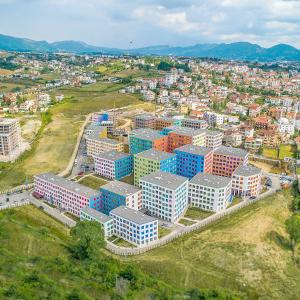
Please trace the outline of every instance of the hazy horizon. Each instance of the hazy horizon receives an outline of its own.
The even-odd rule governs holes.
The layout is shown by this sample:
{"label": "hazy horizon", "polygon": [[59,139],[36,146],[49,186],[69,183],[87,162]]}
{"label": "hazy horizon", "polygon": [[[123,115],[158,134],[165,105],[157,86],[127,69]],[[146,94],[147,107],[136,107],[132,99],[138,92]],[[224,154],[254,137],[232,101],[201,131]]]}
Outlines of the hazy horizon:
{"label": "hazy horizon", "polygon": [[0,0],[0,26],[2,34],[36,40],[45,40],[52,42],[66,40],[74,40],[97,46],[120,48],[134,48],[158,45],[184,46],[207,43],[228,43],[245,41],[267,47],[282,43],[289,44],[300,49],[300,1],[294,0],[273,0],[263,3],[259,0],[248,1],[242,0],[169,0],[165,1],[157,0],[133,0],[129,1],[113,0],[104,1],[94,0],[79,1],[78,0]]}

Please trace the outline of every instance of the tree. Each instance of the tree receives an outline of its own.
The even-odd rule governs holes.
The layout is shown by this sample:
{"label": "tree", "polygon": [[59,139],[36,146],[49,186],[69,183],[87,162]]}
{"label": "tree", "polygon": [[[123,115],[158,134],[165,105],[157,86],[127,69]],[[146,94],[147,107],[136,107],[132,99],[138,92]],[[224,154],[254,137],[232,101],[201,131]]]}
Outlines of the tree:
{"label": "tree", "polygon": [[290,237],[290,243],[293,253],[294,254],[297,243],[300,243],[300,215],[296,214],[294,214],[286,220],[285,225],[286,225],[286,229]]}
{"label": "tree", "polygon": [[78,221],[76,226],[71,229],[71,235],[73,239],[73,242],[70,249],[74,257],[78,259],[84,259],[93,257],[100,249],[105,247],[105,240],[104,231],[102,227],[98,222],[92,221]]}

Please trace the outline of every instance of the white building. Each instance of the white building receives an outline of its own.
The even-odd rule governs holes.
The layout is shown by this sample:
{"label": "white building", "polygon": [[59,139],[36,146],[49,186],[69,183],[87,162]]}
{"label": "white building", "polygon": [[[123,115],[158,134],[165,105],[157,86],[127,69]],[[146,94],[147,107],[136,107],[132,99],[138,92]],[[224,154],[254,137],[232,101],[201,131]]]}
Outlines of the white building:
{"label": "white building", "polygon": [[206,147],[215,149],[221,146],[222,144],[223,136],[224,136],[223,132],[214,130],[206,130],[205,141]]}
{"label": "white building", "polygon": [[141,178],[140,181],[140,185],[142,189],[142,203],[143,207],[147,209],[152,215],[161,219],[174,223],[183,215],[188,204],[188,179],[184,177],[161,171],[157,171]]}
{"label": "white building", "polygon": [[222,210],[226,208],[230,202],[232,198],[231,191],[232,187],[232,183],[231,178],[224,177],[208,174],[199,173],[191,179],[189,185],[189,203],[191,206],[198,207],[204,210],[217,212]]}
{"label": "white building", "polygon": [[243,196],[241,197],[248,196],[254,196],[254,197],[258,196],[261,190],[261,169],[251,165],[242,165],[237,168],[233,173],[232,178],[232,190],[234,195]]}
{"label": "white building", "polygon": [[278,122],[279,122],[278,127],[280,133],[286,133],[292,135],[294,134],[295,130],[295,125],[292,123],[286,118],[280,118]]}
{"label": "white building", "polygon": [[95,221],[101,224],[104,231],[105,237],[108,237],[112,236],[114,231],[113,220],[112,218],[94,209],[87,206],[85,207],[83,207],[80,211],[80,220],[84,221],[85,220],[91,221]]}
{"label": "white building", "polygon": [[119,206],[111,211],[109,215],[113,218],[114,226],[114,234],[123,239],[129,242],[138,246],[150,244],[158,239],[158,220],[150,216],[144,214],[140,212],[124,206]]}

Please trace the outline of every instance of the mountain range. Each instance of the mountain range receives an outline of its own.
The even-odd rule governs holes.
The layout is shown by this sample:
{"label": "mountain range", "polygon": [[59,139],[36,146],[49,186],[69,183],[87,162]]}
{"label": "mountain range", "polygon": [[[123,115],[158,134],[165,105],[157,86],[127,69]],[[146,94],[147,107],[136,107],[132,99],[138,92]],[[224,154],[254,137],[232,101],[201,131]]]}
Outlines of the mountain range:
{"label": "mountain range", "polygon": [[96,53],[116,55],[126,54],[133,55],[147,55],[170,56],[201,57],[235,60],[264,61],[300,61],[300,50],[292,46],[285,44],[279,44],[269,48],[265,48],[258,45],[246,42],[240,42],[225,44],[226,43],[216,44],[198,44],[191,46],[180,47],[164,45],[151,46],[142,48],[124,49],[101,47],[89,45],[83,42],[75,41],[63,41],[50,43],[46,41],[35,41],[30,39],[14,37],[0,34],[0,50],[23,52],[65,52],[79,54],[89,54]]}

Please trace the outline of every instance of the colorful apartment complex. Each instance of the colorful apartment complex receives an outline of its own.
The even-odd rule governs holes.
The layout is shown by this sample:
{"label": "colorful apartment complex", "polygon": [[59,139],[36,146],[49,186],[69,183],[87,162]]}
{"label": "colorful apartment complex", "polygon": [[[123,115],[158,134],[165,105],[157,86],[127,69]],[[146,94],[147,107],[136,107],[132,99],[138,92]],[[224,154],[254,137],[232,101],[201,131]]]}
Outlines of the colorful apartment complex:
{"label": "colorful apartment complex", "polygon": [[161,130],[166,127],[175,126],[179,126],[181,125],[181,121],[180,119],[170,118],[157,118],[155,124],[155,129],[157,130]]}
{"label": "colorful apartment complex", "polygon": [[139,181],[141,177],[145,176],[158,170],[160,170],[176,174],[177,165],[176,164],[176,155],[162,151],[154,149],[151,149],[144,151],[134,155],[134,184],[139,186]]}
{"label": "colorful apartment complex", "polygon": [[204,120],[195,119],[187,118],[182,120],[181,125],[183,127],[187,127],[195,129],[206,129],[208,127],[208,123]]}
{"label": "colorful apartment complex", "polygon": [[236,195],[243,197],[248,197],[246,196],[254,197],[258,196],[261,191],[261,169],[251,165],[242,165],[237,168],[233,173],[232,178],[232,184],[233,194]]}
{"label": "colorful apartment complex", "polygon": [[129,135],[129,149],[131,154],[135,154],[148,150],[152,148],[162,151],[166,151],[168,146],[168,137],[161,134],[154,130],[150,129],[138,129],[138,130],[131,131],[133,132]]}
{"label": "colorful apartment complex", "polygon": [[173,152],[175,149],[185,145],[190,144],[201,146],[205,146],[205,130],[199,130],[201,129],[196,130],[191,128],[185,127],[172,126],[165,129],[169,130],[168,135],[168,152]]}
{"label": "colorful apartment complex", "polygon": [[109,215],[113,218],[114,226],[114,234],[119,237],[133,244],[138,245],[145,245],[149,244],[158,239],[158,220],[150,216],[144,214],[140,212],[124,206],[119,206],[111,211]]}
{"label": "colorful apartment complex", "polygon": [[95,155],[94,156],[95,169],[95,173],[106,178],[114,180],[119,180],[124,177],[129,176],[133,171],[133,156],[129,154],[113,150]]}
{"label": "colorful apartment complex", "polygon": [[55,175],[51,173],[45,173],[34,176],[34,193],[42,197],[50,203],[75,215],[79,217],[80,215],[80,211],[83,207],[88,206],[97,210],[100,210],[101,206],[101,201],[100,192],[87,187],[77,183]]}
{"label": "colorful apartment complex", "polygon": [[215,149],[221,146],[222,144],[223,136],[224,136],[223,132],[214,130],[206,130],[205,137],[205,145],[210,148]]}
{"label": "colorful apartment complex", "polygon": [[212,173],[213,157],[213,149],[205,147],[194,145],[185,145],[174,150],[177,158],[177,174],[186,177],[190,179],[198,173]]}
{"label": "colorful apartment complex", "polygon": [[[109,151],[113,151],[123,152],[124,150],[124,145],[123,143],[113,139],[111,139],[104,137],[104,138],[99,135],[99,132],[96,130],[86,137],[87,154],[88,156],[92,156]],[[102,130],[101,133],[102,135]]]}
{"label": "colorful apartment complex", "polygon": [[231,177],[233,173],[236,169],[238,167],[241,165],[246,165],[248,162],[248,152],[242,149],[230,147],[222,146],[220,146],[220,147],[214,150],[213,159],[213,167],[212,174],[216,175],[223,176]]}
{"label": "colorful apartment complex", "polygon": [[21,140],[21,131],[19,123],[20,122],[16,119],[8,119],[0,118],[0,156],[8,157],[9,156],[19,149]]}
{"label": "colorful apartment complex", "polygon": [[134,127],[135,129],[146,128],[155,129],[156,122],[156,118],[154,115],[150,114],[143,114],[136,116],[134,119]]}
{"label": "colorful apartment complex", "polygon": [[105,237],[109,237],[112,236],[114,231],[113,220],[112,218],[102,213],[101,212],[89,207],[83,207],[80,211],[80,220],[85,221],[83,220],[91,221],[95,221],[101,224],[102,228],[103,228]]}
{"label": "colorful apartment complex", "polygon": [[142,189],[143,193],[143,208],[147,209],[151,215],[172,223],[176,222],[184,213],[187,207],[188,203],[188,179],[184,177],[166,172],[162,171],[158,171],[145,176],[140,179],[140,185]]}
{"label": "colorful apartment complex", "polygon": [[100,187],[101,201],[101,211],[108,215],[112,209],[123,205],[124,206],[137,210],[141,209],[142,205],[142,193],[141,189],[129,184],[119,181],[112,181]]}
{"label": "colorful apartment complex", "polygon": [[232,183],[231,178],[222,177],[210,174],[205,174],[199,173],[189,181],[189,205],[200,208],[204,210],[218,212],[226,208],[231,201],[232,200],[232,196],[231,192],[232,188]]}
{"label": "colorful apartment complex", "polygon": [[97,138],[107,138],[107,127],[103,126],[100,126],[96,123],[91,123],[86,129],[85,134],[86,132],[86,137],[91,135]]}

